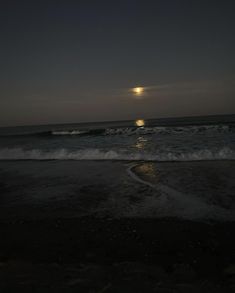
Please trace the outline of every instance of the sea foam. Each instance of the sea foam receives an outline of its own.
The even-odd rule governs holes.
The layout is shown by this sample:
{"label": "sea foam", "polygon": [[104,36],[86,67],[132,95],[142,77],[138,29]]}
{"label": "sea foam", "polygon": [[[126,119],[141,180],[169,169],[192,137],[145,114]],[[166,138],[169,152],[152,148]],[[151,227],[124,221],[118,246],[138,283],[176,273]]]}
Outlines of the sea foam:
{"label": "sea foam", "polygon": [[201,149],[201,150],[190,152],[161,152],[157,153],[125,152],[111,150],[105,151],[98,149],[85,149],[81,150],[73,151],[66,149],[57,149],[49,151],[45,151],[37,149],[25,150],[21,148],[8,148],[0,149],[0,160],[115,160],[138,161],[194,161],[217,160],[235,160],[235,152],[227,146],[218,150]]}

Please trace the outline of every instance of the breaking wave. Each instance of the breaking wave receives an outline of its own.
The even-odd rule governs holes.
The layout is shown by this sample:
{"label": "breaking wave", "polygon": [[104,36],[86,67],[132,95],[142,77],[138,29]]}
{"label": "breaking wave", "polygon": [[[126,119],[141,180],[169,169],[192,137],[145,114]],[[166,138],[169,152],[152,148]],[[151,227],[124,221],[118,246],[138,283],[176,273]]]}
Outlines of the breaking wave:
{"label": "breaking wave", "polygon": [[107,135],[138,135],[165,134],[170,134],[168,135],[177,134],[187,134],[208,133],[213,132],[226,133],[232,131],[232,127],[228,125],[204,125],[200,126],[183,126],[179,127],[179,126],[175,127],[165,126],[145,127],[129,128],[109,128],[105,130],[104,134]]}
{"label": "breaking wave", "polygon": [[52,131],[51,134],[54,135],[106,135],[104,136],[113,135],[141,135],[164,134],[170,134],[168,135],[177,134],[189,134],[206,133],[211,132],[226,133],[232,131],[232,127],[228,125],[205,125],[201,126],[186,126],[178,127],[180,126],[175,127],[165,126],[143,127],[132,127],[110,128],[103,129],[79,130],[76,129],[72,130],[68,130]]}
{"label": "breaking wave", "polygon": [[53,135],[69,136],[78,135],[98,135],[106,133],[104,129],[99,129],[83,130],[74,129],[72,130],[61,130],[51,131],[50,134]]}
{"label": "breaking wave", "polygon": [[152,154],[153,153],[135,153],[119,152],[111,150],[109,151],[103,151],[99,149],[89,149],[73,151],[65,149],[58,149],[50,151],[45,151],[37,149],[29,150],[25,150],[21,148],[11,148],[0,149],[0,160],[115,160],[138,161],[194,161],[217,160],[235,160],[235,151],[227,147],[216,151],[205,149],[192,152],[174,152],[164,152]]}
{"label": "breaking wave", "polygon": [[205,133],[205,134],[212,133],[229,133],[234,131],[234,125],[197,125],[195,126],[163,126],[129,127],[110,128],[92,129],[65,129],[51,130],[40,132],[36,132],[0,135],[1,136],[80,136],[89,135],[87,136],[96,135],[108,136],[111,135],[120,135],[124,136],[137,135],[148,135],[157,134],[166,135],[183,134],[187,135]]}
{"label": "breaking wave", "polygon": [[54,131],[53,130],[52,135],[79,135],[86,134],[89,132],[85,131],[76,130],[72,130],[70,131]]}

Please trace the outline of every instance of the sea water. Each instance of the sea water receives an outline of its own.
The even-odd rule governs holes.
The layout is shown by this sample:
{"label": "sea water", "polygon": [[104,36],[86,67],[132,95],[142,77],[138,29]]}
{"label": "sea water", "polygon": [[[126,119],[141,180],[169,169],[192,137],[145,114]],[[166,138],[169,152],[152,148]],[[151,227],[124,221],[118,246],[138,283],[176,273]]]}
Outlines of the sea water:
{"label": "sea water", "polygon": [[0,128],[0,160],[123,160],[130,161],[134,160],[149,161],[183,161],[218,160],[235,160],[235,115],[228,115],[226,116],[218,116],[165,119],[144,120],[144,126],[138,127],[134,121],[91,123],[56,125],[32,126]]}
{"label": "sea water", "polygon": [[0,218],[22,218],[63,216],[74,217],[93,215],[115,217],[151,217],[155,218],[170,217],[204,221],[204,220],[235,221],[234,181],[235,137],[235,115],[207,117],[168,119],[158,119],[142,121],[143,126],[137,126],[135,121],[93,123],[15,127],[0,129]]}

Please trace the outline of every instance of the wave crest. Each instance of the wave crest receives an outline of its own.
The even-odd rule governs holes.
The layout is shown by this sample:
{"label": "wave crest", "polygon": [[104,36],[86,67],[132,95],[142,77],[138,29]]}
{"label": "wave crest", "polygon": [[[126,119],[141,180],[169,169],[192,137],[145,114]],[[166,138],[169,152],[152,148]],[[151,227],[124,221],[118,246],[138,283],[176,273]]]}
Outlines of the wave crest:
{"label": "wave crest", "polygon": [[98,128],[86,129],[81,129],[77,128],[71,129],[50,129],[46,131],[30,132],[15,133],[4,134],[0,134],[0,137],[17,136],[67,136],[102,135],[106,136],[113,135],[122,135],[126,136],[133,135],[138,135],[167,134],[165,135],[183,134],[188,135],[193,134],[206,133],[204,134],[211,133],[227,133],[234,132],[234,125],[225,125],[222,124],[218,125],[210,125],[178,126],[159,126],[131,127]]}
{"label": "wave crest", "polygon": [[142,134],[140,135],[162,134],[170,134],[168,135],[177,134],[189,134],[206,133],[211,132],[226,133],[231,131],[232,129],[233,128],[228,125],[204,125],[200,126],[179,126],[175,127],[165,126],[145,127],[131,128],[110,128],[106,129],[104,134],[107,135],[137,135]]}
{"label": "wave crest", "polygon": [[112,150],[107,151],[103,151],[99,149],[89,149],[73,151],[65,149],[58,149],[50,151],[43,151],[38,149],[26,150],[20,148],[4,149],[0,149],[0,160],[115,160],[138,161],[194,161],[217,160],[235,160],[235,153],[231,148],[226,147],[216,151],[205,149],[192,152],[185,152],[187,153],[180,152],[176,153],[170,152],[165,152],[153,154],[151,153],[125,153],[119,152]]}
{"label": "wave crest", "polygon": [[89,131],[73,130],[69,130],[71,131],[52,131],[51,134],[54,135],[80,135],[89,134]]}
{"label": "wave crest", "polygon": [[202,125],[200,126],[163,126],[141,127],[132,127],[110,128],[102,129],[80,130],[76,129],[70,130],[60,130],[51,132],[52,135],[107,135],[105,136],[112,135],[138,135],[167,134],[171,135],[174,134],[189,134],[206,133],[211,132],[226,133],[232,131],[232,127],[228,125]]}

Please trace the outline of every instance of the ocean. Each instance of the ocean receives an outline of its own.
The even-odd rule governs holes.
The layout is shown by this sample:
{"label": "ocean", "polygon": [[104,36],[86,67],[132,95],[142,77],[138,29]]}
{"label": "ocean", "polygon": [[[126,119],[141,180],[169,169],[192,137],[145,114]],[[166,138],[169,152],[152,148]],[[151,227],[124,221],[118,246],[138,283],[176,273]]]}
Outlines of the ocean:
{"label": "ocean", "polygon": [[160,119],[144,120],[144,126],[137,127],[135,121],[92,123],[57,125],[51,125],[20,127],[0,128],[0,160],[105,160],[146,161],[190,161],[213,160],[235,160],[235,115],[228,115],[226,116],[218,116],[182,118]]}
{"label": "ocean", "polygon": [[234,234],[235,212],[235,115],[189,118],[159,119],[131,121],[1,128],[0,136],[0,292],[52,292],[144,292],[234,292],[235,239]]}
{"label": "ocean", "polygon": [[235,115],[189,118],[159,119],[132,121],[21,127],[9,128],[2,128],[0,132],[0,189],[1,195],[0,216],[2,220],[12,218],[77,217],[89,216],[119,218],[174,218],[201,221],[235,221],[235,202],[234,198],[235,178]]}

